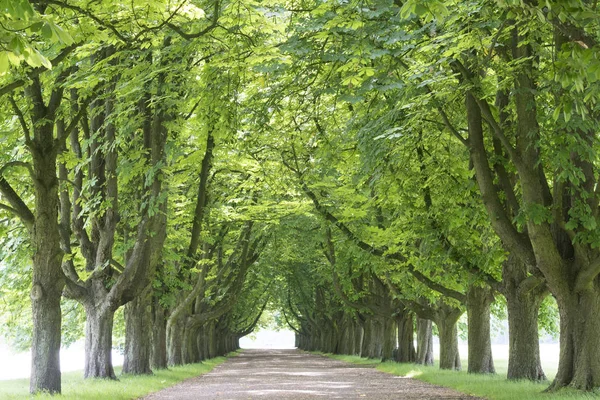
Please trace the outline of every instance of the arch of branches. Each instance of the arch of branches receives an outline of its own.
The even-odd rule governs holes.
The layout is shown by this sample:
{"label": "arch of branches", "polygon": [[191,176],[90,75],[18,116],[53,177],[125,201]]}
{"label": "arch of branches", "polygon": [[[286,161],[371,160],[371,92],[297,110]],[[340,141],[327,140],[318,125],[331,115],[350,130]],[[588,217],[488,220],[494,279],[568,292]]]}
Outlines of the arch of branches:
{"label": "arch of branches", "polygon": [[538,328],[560,324],[561,349],[559,371],[550,388],[572,387],[587,391],[600,386],[600,245],[598,172],[599,87],[600,69],[598,4],[588,1],[427,1],[291,1],[210,0],[150,1],[0,0],[0,239],[2,243],[0,273],[3,333],[33,349],[31,391],[61,392],[59,353],[62,344],[85,335],[85,377],[116,378],[110,358],[116,312],[125,312],[125,373],[143,374],[170,365],[194,362],[237,349],[239,338],[255,329],[264,310],[280,309],[281,321],[295,331],[299,348],[409,362],[432,363],[432,322],[441,342],[440,368],[460,369],[456,322],[467,313],[470,373],[494,373],[490,344],[490,310],[507,309],[510,340],[509,379],[544,380],[539,354]]}

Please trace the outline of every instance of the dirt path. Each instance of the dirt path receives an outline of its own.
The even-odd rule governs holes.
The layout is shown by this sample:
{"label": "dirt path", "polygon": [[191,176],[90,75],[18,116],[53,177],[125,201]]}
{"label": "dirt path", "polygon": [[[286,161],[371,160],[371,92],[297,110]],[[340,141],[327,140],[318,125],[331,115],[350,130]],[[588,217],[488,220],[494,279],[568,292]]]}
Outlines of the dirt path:
{"label": "dirt path", "polygon": [[294,350],[245,350],[239,355],[216,367],[212,372],[183,382],[175,386],[153,394],[144,398],[149,400],[168,399],[218,399],[222,400],[261,399],[291,399],[295,400],[319,398],[324,399],[367,399],[372,400],[403,399],[477,399],[458,392],[412,379],[395,376],[381,372],[372,367],[356,365]]}

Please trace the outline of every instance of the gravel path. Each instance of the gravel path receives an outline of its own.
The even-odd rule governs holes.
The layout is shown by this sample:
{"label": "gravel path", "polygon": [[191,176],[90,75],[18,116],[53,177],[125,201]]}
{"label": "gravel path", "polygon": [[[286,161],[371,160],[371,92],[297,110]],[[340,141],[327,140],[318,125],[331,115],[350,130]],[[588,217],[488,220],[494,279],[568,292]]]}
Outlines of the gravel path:
{"label": "gravel path", "polygon": [[246,400],[251,399],[290,399],[297,400],[318,398],[325,399],[363,399],[376,400],[399,399],[477,399],[452,390],[408,378],[395,376],[381,372],[372,367],[356,365],[294,350],[244,350],[240,355],[231,358],[207,374],[187,380],[177,385],[149,395],[144,399],[175,399],[179,400],[192,399]]}

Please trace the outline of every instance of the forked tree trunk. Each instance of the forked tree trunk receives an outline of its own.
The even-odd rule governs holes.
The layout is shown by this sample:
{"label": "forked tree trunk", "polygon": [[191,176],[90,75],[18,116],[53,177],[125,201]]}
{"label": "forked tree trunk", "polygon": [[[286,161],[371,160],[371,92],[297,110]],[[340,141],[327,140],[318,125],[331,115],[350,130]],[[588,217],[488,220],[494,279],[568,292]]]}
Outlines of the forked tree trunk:
{"label": "forked tree trunk", "polygon": [[151,322],[151,299],[150,286],[137,297],[126,305],[124,311],[126,328],[125,337],[125,347],[124,362],[122,372],[125,374],[132,374],[139,375],[152,373],[150,366],[151,351],[152,349],[151,336],[152,331]]}
{"label": "forked tree trunk", "polygon": [[413,314],[409,311],[405,309],[401,309],[396,318],[398,337],[398,349],[396,354],[395,361],[402,363],[411,363],[416,361],[416,353],[414,345],[414,321]]}
{"label": "forked tree trunk", "polygon": [[430,366],[434,364],[433,346],[432,321],[427,319],[417,318],[417,354],[415,363]]}
{"label": "forked tree trunk", "polygon": [[116,379],[112,363],[112,333],[113,327],[114,311],[105,306],[98,307],[93,302],[85,304],[86,318],[85,351],[85,357],[84,378],[93,378]]}
{"label": "forked tree trunk", "polygon": [[491,347],[490,326],[490,306],[493,301],[493,297],[490,288],[484,288],[471,286],[467,293],[468,334],[468,373],[474,373],[491,374],[495,373]]}

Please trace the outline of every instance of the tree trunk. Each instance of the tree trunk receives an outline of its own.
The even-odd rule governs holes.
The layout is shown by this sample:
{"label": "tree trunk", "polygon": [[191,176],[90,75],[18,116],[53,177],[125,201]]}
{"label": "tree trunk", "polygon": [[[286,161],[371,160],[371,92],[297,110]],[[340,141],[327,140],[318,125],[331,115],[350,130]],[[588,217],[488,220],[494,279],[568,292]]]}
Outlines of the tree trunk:
{"label": "tree trunk", "polygon": [[184,325],[182,322],[178,322],[178,323],[172,326],[169,332],[167,332],[168,338],[167,336],[168,344],[167,349],[168,361],[168,365],[171,366],[183,365],[183,335]]}
{"label": "tree trunk", "polygon": [[206,343],[205,332],[205,326],[202,326],[199,330],[196,339],[196,343],[198,350],[199,361],[201,361],[207,358],[207,353],[205,343]]}
{"label": "tree trunk", "polygon": [[339,352],[340,354],[353,355],[355,351],[354,347],[355,345],[355,338],[354,336],[356,332],[355,323],[350,316],[346,316],[345,320],[346,322],[344,326],[343,334],[340,340]]}
{"label": "tree trunk", "polygon": [[439,331],[440,349],[440,369],[448,369],[461,370],[461,362],[458,347],[458,337],[457,322],[461,312],[448,312],[441,316],[435,321]]}
{"label": "tree trunk", "polygon": [[600,337],[598,333],[600,328],[600,285],[597,278],[591,286],[579,293],[570,293],[566,296],[557,296],[557,302],[559,307],[561,323],[559,368],[551,389],[556,389],[567,386],[582,390],[592,390],[600,386]]}
{"label": "tree trunk", "polygon": [[216,322],[212,321],[207,324],[208,354],[208,358],[212,359],[213,358],[217,357],[217,341],[216,334],[215,323]]}
{"label": "tree trunk", "polygon": [[491,374],[495,373],[491,347],[490,326],[490,306],[493,301],[493,296],[490,288],[484,288],[471,286],[467,293],[468,334],[468,373],[476,373]]}
{"label": "tree trunk", "polygon": [[152,305],[152,344],[150,361],[151,361],[151,369],[166,369],[168,365],[167,362],[167,345],[166,322],[166,311],[159,303],[157,298],[153,296]]}
{"label": "tree trunk", "polygon": [[[61,337],[61,314],[60,303],[64,281],[61,268],[63,253],[60,247],[58,217],[58,185],[56,161],[56,148],[52,145],[53,125],[36,128],[36,141],[39,145],[33,155],[35,199],[35,215],[31,238],[32,246],[35,250],[33,256],[33,272],[31,293],[33,325],[31,376],[30,383],[30,393],[42,392],[61,393],[60,353]],[[41,143],[48,138],[50,143]]]}
{"label": "tree trunk", "polygon": [[416,363],[418,364],[430,366],[434,364],[433,346],[432,321],[427,319],[417,318],[417,350]]}
{"label": "tree trunk", "polygon": [[384,318],[382,321],[382,332],[383,336],[382,351],[381,358],[382,356],[382,361],[388,361],[394,359],[394,351],[395,345],[397,341],[396,330],[396,323],[395,319],[391,318]]}
{"label": "tree trunk", "polygon": [[206,359],[210,358],[209,343],[210,341],[209,336],[208,327],[205,323],[201,329],[198,339],[198,345],[202,355],[202,359]]}
{"label": "tree trunk", "polygon": [[369,358],[371,353],[370,348],[372,340],[373,330],[372,317],[367,317],[363,325],[364,333],[361,348],[361,357]]}
{"label": "tree trunk", "polygon": [[416,361],[416,353],[414,345],[414,321],[413,314],[408,310],[402,308],[397,315],[396,319],[398,334],[398,349],[396,354],[395,361],[402,363],[411,363]]}
{"label": "tree trunk", "polygon": [[372,344],[371,349],[372,347],[372,353],[370,357],[376,359],[381,359],[383,354],[384,332],[384,323],[383,318],[373,318],[373,327]]}
{"label": "tree trunk", "polygon": [[383,332],[382,320],[380,321],[374,317],[368,317],[365,323],[365,332],[363,342],[362,356],[367,358],[380,359],[382,356]]}
{"label": "tree trunk", "polygon": [[183,336],[183,349],[182,347],[183,355],[183,364],[189,364],[196,363],[200,361],[200,351],[197,339],[199,335],[199,330],[188,326],[185,330]]}
{"label": "tree trunk", "polygon": [[362,353],[362,349],[364,338],[364,329],[363,326],[365,325],[357,322],[354,325],[355,330],[354,337],[354,351],[353,355],[361,356],[365,353]]}
{"label": "tree trunk", "polygon": [[523,284],[527,277],[526,266],[514,257],[509,256],[503,267],[503,293],[506,299],[507,305],[509,332],[509,357],[507,378],[513,380],[527,379],[534,381],[546,380],[541,364],[539,348],[538,319],[539,308],[544,295],[539,291],[525,290]]}
{"label": "tree trunk", "polygon": [[39,392],[61,393],[60,353],[61,335],[61,326],[60,291],[56,293],[56,282],[43,284],[41,279],[38,279],[32,288],[31,295],[33,320],[32,357],[30,385],[31,394]]}
{"label": "tree trunk", "polygon": [[114,311],[105,306],[97,306],[93,302],[85,304],[86,318],[85,351],[85,357],[84,378],[93,378],[116,379],[112,363],[112,336]]}
{"label": "tree trunk", "polygon": [[124,362],[122,372],[125,374],[133,374],[137,375],[146,374],[151,374],[150,363],[152,344],[150,339],[152,331],[151,326],[151,290],[150,286],[137,297],[125,306],[125,316],[126,330]]}
{"label": "tree trunk", "polygon": [[346,342],[346,350],[344,354],[350,355],[354,355],[356,352],[355,346],[356,342],[355,338],[356,332],[356,324],[353,320],[349,318],[346,328],[347,335],[343,338]]}

